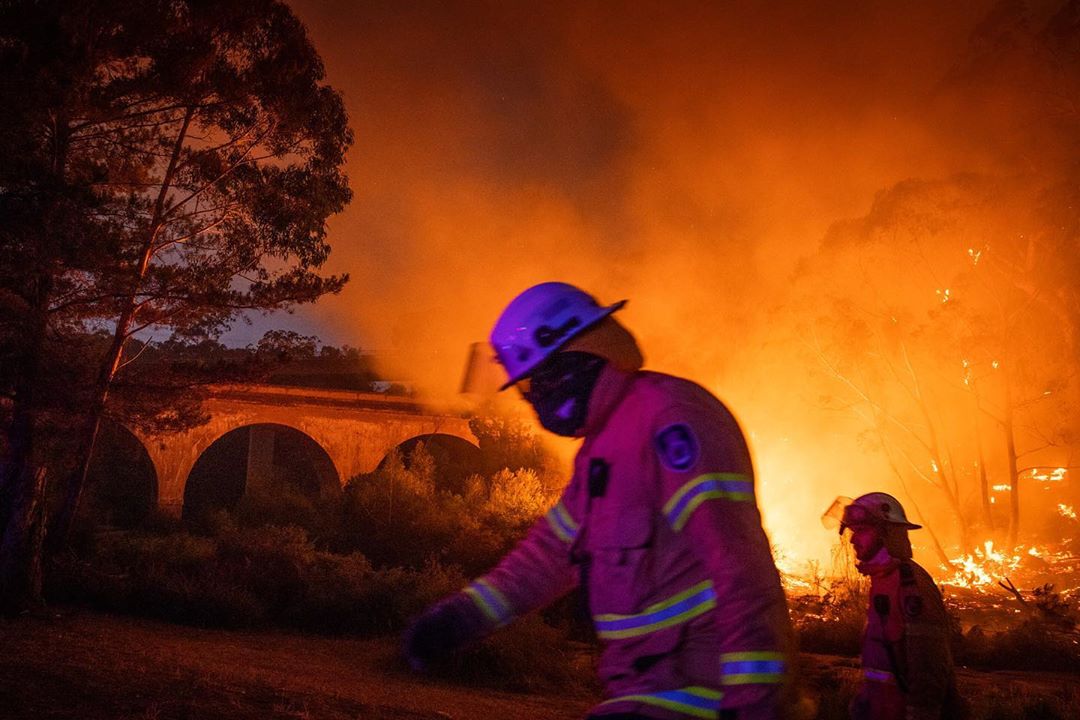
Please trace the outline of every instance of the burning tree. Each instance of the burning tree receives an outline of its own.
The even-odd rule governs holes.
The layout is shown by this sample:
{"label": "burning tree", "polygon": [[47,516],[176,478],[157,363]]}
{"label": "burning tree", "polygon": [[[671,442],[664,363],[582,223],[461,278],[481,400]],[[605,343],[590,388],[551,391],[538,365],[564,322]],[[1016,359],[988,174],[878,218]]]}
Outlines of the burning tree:
{"label": "burning tree", "polygon": [[[1003,2],[991,9],[927,103],[927,112],[950,142],[960,147],[977,146],[984,163],[944,178],[903,180],[879,192],[866,216],[834,224],[818,251],[801,268],[802,307],[826,309],[802,320],[813,363],[824,371],[830,407],[853,412],[863,430],[863,438],[882,458],[908,496],[904,502],[920,502],[919,486],[933,487],[953,518],[959,540],[970,552],[977,531],[1006,546],[1008,558],[1031,526],[1024,503],[1030,487],[1066,479],[1076,453],[1077,362],[1080,358],[1080,293],[1075,280],[1080,269],[1080,183],[1080,115],[1073,100],[1080,82],[1080,3],[1071,0],[1040,16],[1023,3]],[[989,547],[986,556],[1003,554]]]}
{"label": "burning tree", "polygon": [[[929,484],[942,494],[958,525],[961,544],[969,548],[974,524],[995,530],[994,489],[1009,493],[1008,543],[1015,546],[1019,531],[1020,483],[1024,480],[1023,463],[1041,458],[1063,464],[1072,443],[1070,405],[1075,396],[1073,340],[1080,318],[1068,318],[1055,302],[1061,288],[1029,282],[1048,275],[1044,270],[1070,260],[1075,246],[1057,241],[1038,211],[1021,213],[1020,208],[1033,206],[1031,192],[982,178],[965,177],[939,182],[906,182],[880,195],[867,217],[834,226],[807,278],[826,268],[833,279],[829,313],[812,321],[813,349],[827,375],[843,388],[838,400],[864,420],[868,437],[882,453],[907,493],[913,479]],[[981,524],[968,499],[977,484]]]}
{"label": "burning tree", "polygon": [[37,593],[28,563],[35,550],[25,544],[24,517],[40,492],[32,489],[36,400],[42,385],[41,361],[48,332],[65,324],[106,329],[111,339],[98,361],[90,399],[73,443],[76,467],[56,527],[60,538],[73,518],[98,429],[114,378],[135,357],[124,354],[132,337],[145,330],[170,328],[185,336],[213,336],[242,310],[281,308],[339,290],[347,278],[317,274],[330,252],[325,239],[325,218],[343,207],[351,195],[340,168],[351,137],[340,96],[323,83],[323,67],[298,19],[277,0],[215,3],[192,0],[132,4],[107,0],[82,4],[28,0],[6,4],[0,18],[4,106],[18,109],[3,120],[4,160],[0,199],[20,220],[4,231],[5,299],[15,317],[6,345],[15,360],[10,377],[11,416],[5,426],[9,460],[2,481],[5,568],[0,585],[17,606]]}

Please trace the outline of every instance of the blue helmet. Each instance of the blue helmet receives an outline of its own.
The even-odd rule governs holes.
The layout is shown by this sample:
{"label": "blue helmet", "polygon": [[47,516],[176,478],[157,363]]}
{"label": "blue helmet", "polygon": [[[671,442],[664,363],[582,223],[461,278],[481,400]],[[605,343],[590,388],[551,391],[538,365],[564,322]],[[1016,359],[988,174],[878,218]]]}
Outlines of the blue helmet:
{"label": "blue helmet", "polygon": [[538,366],[562,348],[571,340],[624,306],[625,300],[606,306],[600,306],[592,296],[569,284],[558,282],[545,282],[527,289],[512,300],[499,317],[490,335],[490,341],[499,361],[507,372],[508,380],[500,389],[505,389],[531,374]]}

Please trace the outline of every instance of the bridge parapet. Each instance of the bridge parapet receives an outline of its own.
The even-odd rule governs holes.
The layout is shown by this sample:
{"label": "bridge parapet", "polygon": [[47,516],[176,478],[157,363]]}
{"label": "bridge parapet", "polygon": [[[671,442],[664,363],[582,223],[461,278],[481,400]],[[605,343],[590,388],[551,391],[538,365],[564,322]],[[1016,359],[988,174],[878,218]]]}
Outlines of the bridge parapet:
{"label": "bridge parapet", "polygon": [[178,514],[182,510],[188,477],[199,458],[211,445],[232,431],[255,425],[283,426],[304,433],[327,452],[341,486],[357,474],[372,472],[394,448],[417,437],[432,435],[452,435],[474,444],[478,443],[465,416],[432,412],[414,398],[341,390],[264,385],[218,385],[211,387],[204,406],[211,419],[207,424],[187,431],[161,436],[140,436],[154,465],[158,480],[158,503],[166,511]]}

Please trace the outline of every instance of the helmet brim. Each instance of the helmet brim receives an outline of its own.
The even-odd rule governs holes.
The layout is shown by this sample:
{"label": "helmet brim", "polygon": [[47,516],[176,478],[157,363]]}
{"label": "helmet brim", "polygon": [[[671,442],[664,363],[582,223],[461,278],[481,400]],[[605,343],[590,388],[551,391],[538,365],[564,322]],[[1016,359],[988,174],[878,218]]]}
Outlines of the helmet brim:
{"label": "helmet brim", "polygon": [[626,305],[627,300],[623,299],[604,308],[600,314],[587,324],[583,325],[577,332],[569,335],[553,346],[544,358],[533,365],[511,377],[499,388],[499,392],[505,391],[530,375],[551,356],[558,352],[574,339],[590,329],[612,314]]}

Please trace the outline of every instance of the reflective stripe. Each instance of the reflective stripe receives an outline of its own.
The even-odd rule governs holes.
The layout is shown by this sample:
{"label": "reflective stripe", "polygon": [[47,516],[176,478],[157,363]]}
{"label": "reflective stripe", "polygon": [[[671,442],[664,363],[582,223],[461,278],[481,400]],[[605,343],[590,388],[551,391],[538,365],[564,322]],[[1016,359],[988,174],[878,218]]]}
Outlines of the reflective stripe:
{"label": "reflective stripe", "polygon": [[668,599],[650,606],[641,613],[632,615],[603,614],[594,616],[594,623],[598,637],[605,639],[618,639],[638,636],[685,622],[716,607],[716,594],[710,581],[704,581]]}
{"label": "reflective stripe", "polygon": [[482,578],[477,580],[465,588],[464,592],[471,597],[487,618],[497,627],[504,625],[511,621],[514,617],[512,607],[503,594],[486,580]]}
{"label": "reflective stripe", "polygon": [[548,512],[546,518],[554,533],[562,540],[568,544],[572,543],[576,537],[579,527],[566,509],[562,502],[560,502]]}
{"label": "reflective stripe", "polygon": [[697,718],[703,718],[707,720],[715,720],[719,715],[722,692],[708,688],[695,686],[677,690],[665,691],[653,693],[622,696],[605,701],[600,706],[618,703],[626,703],[635,702],[664,708]]}
{"label": "reflective stripe", "polygon": [[784,653],[772,651],[750,651],[721,654],[722,685],[762,684],[776,684],[784,682],[785,678],[786,665]]}
{"label": "reflective stripe", "polygon": [[693,511],[703,502],[710,499],[719,499],[740,502],[753,502],[753,482],[746,474],[732,473],[709,473],[697,477],[684,484],[666,503],[663,510],[673,528],[678,532],[685,525]]}
{"label": "reflective stripe", "polygon": [[865,678],[872,681],[891,684],[895,684],[895,678],[892,672],[870,668],[864,668],[864,674]]}

